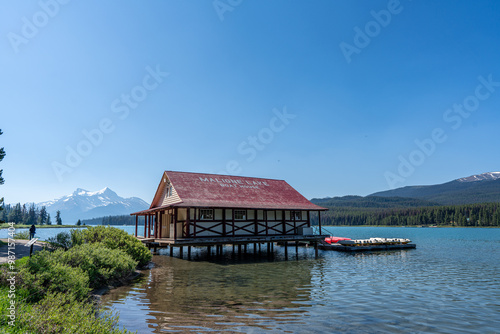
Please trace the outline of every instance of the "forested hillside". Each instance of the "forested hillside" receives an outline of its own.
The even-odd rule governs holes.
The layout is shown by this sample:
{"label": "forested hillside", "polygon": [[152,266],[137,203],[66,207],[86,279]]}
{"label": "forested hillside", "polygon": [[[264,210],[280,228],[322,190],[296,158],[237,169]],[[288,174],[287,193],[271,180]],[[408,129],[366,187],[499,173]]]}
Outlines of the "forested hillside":
{"label": "forested hillside", "polygon": [[[366,208],[344,207],[329,207],[329,211],[321,213],[321,220],[323,225],[344,225],[403,226],[432,226],[430,225],[445,226],[482,227],[500,226],[500,203],[481,203],[475,204],[405,208]],[[314,225],[318,223],[317,214],[312,217]]]}
{"label": "forested hillside", "polygon": [[312,199],[311,202],[320,206],[327,207],[341,207],[364,208],[403,208],[429,206],[437,206],[440,204],[421,199],[398,197],[388,197],[368,196],[364,197],[360,196],[344,196],[342,197],[338,197],[318,199]]}
{"label": "forested hillside", "polygon": [[411,186],[385,191],[375,193],[369,196],[384,197],[401,197],[419,199],[440,203],[442,205],[452,205],[476,203],[496,202],[500,202],[500,179],[491,180],[472,182],[463,182],[456,180],[442,184],[426,186]]}

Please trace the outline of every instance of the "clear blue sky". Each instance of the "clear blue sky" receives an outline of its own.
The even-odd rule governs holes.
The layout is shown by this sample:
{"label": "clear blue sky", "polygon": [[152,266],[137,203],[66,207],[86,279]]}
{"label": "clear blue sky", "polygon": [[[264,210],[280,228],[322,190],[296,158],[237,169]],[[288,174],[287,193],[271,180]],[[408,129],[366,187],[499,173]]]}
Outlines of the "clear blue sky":
{"label": "clear blue sky", "polygon": [[441,183],[468,175],[500,170],[500,1],[275,1],[253,0],[187,1],[69,1],[43,0],[39,1],[2,1],[0,5],[0,127],[3,131],[0,142],[8,154],[0,164],[6,182],[0,189],[7,203],[44,201],[71,193],[78,187],[94,191],[108,186],[123,197],[138,196],[150,203],[164,170],[223,173],[285,180],[307,197],[363,195],[400,186]]}

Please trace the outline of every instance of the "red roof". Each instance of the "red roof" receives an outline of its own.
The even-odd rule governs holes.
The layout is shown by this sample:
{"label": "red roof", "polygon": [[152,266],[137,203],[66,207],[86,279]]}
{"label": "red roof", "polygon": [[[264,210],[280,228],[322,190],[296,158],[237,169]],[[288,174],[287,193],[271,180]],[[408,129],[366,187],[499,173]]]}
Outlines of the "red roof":
{"label": "red roof", "polygon": [[149,210],[162,207],[165,183],[163,179],[168,178],[180,199],[178,202],[164,206],[187,207],[210,207],[233,208],[264,209],[313,210],[326,210],[328,209],[313,204],[293,188],[286,181],[280,180],[234,176],[169,171],[165,172]]}

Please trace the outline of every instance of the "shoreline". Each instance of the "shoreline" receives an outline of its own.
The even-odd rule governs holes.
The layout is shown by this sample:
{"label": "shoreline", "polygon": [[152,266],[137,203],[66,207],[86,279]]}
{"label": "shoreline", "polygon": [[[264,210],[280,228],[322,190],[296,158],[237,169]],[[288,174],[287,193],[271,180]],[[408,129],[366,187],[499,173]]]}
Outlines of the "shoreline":
{"label": "shoreline", "polygon": [[[89,226],[87,225],[79,225],[81,226],[75,225],[35,225],[35,226],[37,229],[42,228],[86,228]],[[18,224],[20,225],[14,225],[14,228],[29,228],[32,226],[30,225]],[[9,229],[7,228],[12,227],[6,223],[0,225],[0,230],[5,229]]]}
{"label": "shoreline", "polygon": [[100,302],[101,297],[110,291],[116,288],[127,285],[130,285],[134,279],[144,275],[143,270],[136,269],[135,271],[126,277],[120,280],[115,282],[111,282],[107,285],[96,289],[90,292],[91,298],[92,298],[99,301]]}

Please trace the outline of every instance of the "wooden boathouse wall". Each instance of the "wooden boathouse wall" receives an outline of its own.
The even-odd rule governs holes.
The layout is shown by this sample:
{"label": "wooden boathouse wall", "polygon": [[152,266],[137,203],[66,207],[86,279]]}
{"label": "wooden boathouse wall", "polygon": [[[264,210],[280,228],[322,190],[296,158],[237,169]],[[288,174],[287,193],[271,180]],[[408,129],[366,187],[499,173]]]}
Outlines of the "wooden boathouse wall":
{"label": "wooden boathouse wall", "polygon": [[[302,235],[305,228],[311,227],[310,218],[310,211],[302,210],[274,210],[252,209],[214,208],[168,208],[144,215],[146,223],[144,237],[165,238],[175,239],[180,238],[219,237],[286,235]],[[136,236],[138,236],[138,221],[136,217]]]}

